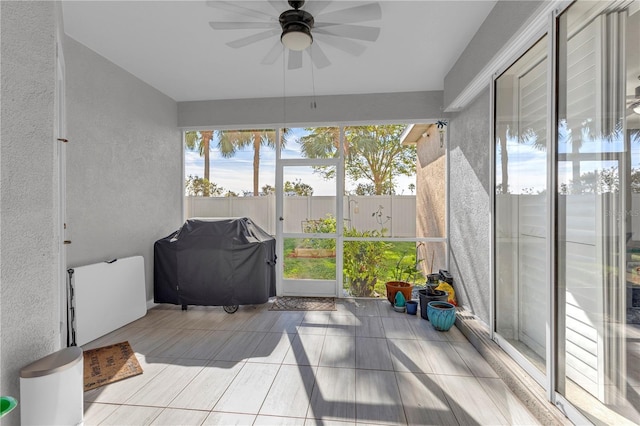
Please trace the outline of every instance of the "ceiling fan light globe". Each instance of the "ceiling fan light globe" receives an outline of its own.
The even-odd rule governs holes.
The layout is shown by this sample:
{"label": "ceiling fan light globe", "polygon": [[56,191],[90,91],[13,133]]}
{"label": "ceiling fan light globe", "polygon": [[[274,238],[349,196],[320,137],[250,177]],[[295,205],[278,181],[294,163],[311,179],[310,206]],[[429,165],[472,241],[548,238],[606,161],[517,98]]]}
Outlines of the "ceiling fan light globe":
{"label": "ceiling fan light globe", "polygon": [[638,102],[631,106],[633,110],[635,113],[640,115],[640,102]]}
{"label": "ceiling fan light globe", "polygon": [[281,36],[281,41],[284,46],[290,50],[301,51],[305,49],[311,45],[313,41],[312,37],[309,30],[305,28],[297,28],[295,29],[284,30]]}

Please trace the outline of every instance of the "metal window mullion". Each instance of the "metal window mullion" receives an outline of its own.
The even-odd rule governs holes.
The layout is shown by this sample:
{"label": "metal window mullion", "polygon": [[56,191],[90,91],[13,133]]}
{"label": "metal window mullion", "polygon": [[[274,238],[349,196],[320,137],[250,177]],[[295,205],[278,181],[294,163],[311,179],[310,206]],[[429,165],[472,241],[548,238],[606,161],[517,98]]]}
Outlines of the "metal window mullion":
{"label": "metal window mullion", "polygon": [[[281,156],[281,132],[280,128],[276,128],[276,174],[275,178],[276,198],[276,213],[275,218],[276,240],[276,252],[283,260],[283,221],[281,220],[283,213],[283,164]],[[280,297],[283,293],[283,273],[284,261],[276,262],[276,294]]]}
{"label": "metal window mullion", "polygon": [[557,141],[558,137],[557,126],[557,103],[558,87],[556,75],[557,61],[557,45],[558,37],[556,24],[559,11],[554,9],[549,18],[549,32],[547,82],[548,103],[547,120],[547,139],[548,143],[547,152],[547,226],[546,235],[547,241],[546,266],[548,301],[546,340],[546,389],[547,399],[555,405],[556,385],[557,357],[556,342],[557,332],[556,328],[558,323],[556,315],[557,311],[556,306],[557,300],[556,296],[557,286],[555,262],[556,258],[555,242],[557,233],[555,224],[557,187]]}
{"label": "metal window mullion", "polygon": [[490,236],[489,265],[490,280],[489,281],[490,286],[489,323],[490,330],[489,337],[491,340],[495,340],[495,336],[496,320],[495,316],[496,308],[496,288],[495,265],[496,257],[495,253],[496,247],[495,232],[496,200],[495,187],[496,159],[495,118],[495,100],[496,92],[495,87],[496,81],[500,74],[496,73],[491,77],[490,88],[490,147],[491,145],[490,154],[490,218],[489,228]]}
{"label": "metal window mullion", "polygon": [[[181,195],[180,200],[180,206],[181,212],[182,222],[184,222],[189,218],[185,214],[185,174],[186,168],[185,164],[186,142],[186,131],[182,129],[181,134],[182,156],[181,168],[181,172],[179,182],[180,186],[178,187],[180,191]],[[192,204],[194,203],[189,198],[190,209],[189,213],[193,212]]]}
{"label": "metal window mullion", "polygon": [[[338,219],[336,225],[336,288],[335,293],[337,297],[341,297],[343,293],[341,290],[343,285],[343,269],[344,255],[343,251],[344,231],[344,192],[345,184],[344,180],[345,176],[344,171],[344,145],[345,131],[344,126],[340,125],[339,129],[338,162],[336,166],[336,198],[337,202],[336,207],[336,216]],[[349,202],[347,208],[350,208]]]}
{"label": "metal window mullion", "polygon": [[[343,241],[370,241],[374,242],[378,241],[391,242],[425,242],[429,243],[438,242],[447,242],[447,238],[443,237],[421,237],[423,238],[397,237],[394,238],[390,237],[343,237]],[[303,235],[308,236],[308,233]]]}
{"label": "metal window mullion", "polygon": [[450,257],[451,253],[450,244],[450,132],[448,129],[445,133],[446,139],[445,144],[445,180],[446,178],[445,186],[445,226],[445,247],[446,251],[445,260],[446,269],[450,271]]}
{"label": "metal window mullion", "polygon": [[283,231],[283,238],[306,239],[334,239],[337,237],[337,233],[299,233],[301,232],[285,233]]}

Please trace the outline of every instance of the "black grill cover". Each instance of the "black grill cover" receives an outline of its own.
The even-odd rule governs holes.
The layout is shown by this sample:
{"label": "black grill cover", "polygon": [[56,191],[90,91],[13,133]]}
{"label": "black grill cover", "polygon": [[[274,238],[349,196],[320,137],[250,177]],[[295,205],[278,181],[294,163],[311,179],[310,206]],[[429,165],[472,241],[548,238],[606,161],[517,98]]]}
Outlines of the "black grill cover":
{"label": "black grill cover", "polygon": [[227,218],[223,219],[188,219],[180,229],[167,237],[154,242],[154,302],[159,303],[167,303],[183,305],[228,306],[233,305],[266,303],[268,299],[276,294],[275,283],[275,239],[247,218]]}

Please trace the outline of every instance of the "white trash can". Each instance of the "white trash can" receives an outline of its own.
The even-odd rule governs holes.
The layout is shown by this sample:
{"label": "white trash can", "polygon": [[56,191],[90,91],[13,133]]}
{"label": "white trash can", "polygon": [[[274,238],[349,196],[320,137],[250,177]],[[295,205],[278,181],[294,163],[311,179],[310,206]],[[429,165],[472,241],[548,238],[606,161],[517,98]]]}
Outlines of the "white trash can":
{"label": "white trash can", "polygon": [[83,425],[83,353],[81,347],[69,347],[51,354],[22,368],[20,374],[20,409],[22,425]]}

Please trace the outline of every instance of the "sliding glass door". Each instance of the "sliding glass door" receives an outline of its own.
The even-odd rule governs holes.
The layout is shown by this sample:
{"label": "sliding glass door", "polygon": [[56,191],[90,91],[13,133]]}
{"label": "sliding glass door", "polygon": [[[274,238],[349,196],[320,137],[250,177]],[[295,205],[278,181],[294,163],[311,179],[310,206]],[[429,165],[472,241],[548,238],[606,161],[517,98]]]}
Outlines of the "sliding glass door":
{"label": "sliding glass door", "polygon": [[547,123],[548,112],[547,87],[547,39],[545,36],[495,80],[495,180],[496,184],[495,207],[495,272],[496,306],[495,329],[497,335],[519,351],[537,370],[532,373],[546,373],[547,324],[550,289],[547,266],[548,250],[547,156],[548,152]]}
{"label": "sliding glass door", "polygon": [[616,424],[640,419],[640,249],[640,116],[633,106],[640,94],[640,5],[619,8],[616,3],[594,2],[576,2],[560,16],[558,39],[558,128],[557,257],[558,373],[557,391],[595,423]]}
{"label": "sliding glass door", "polygon": [[550,399],[575,421],[599,424],[640,424],[640,1],[580,1],[554,13],[554,27],[494,80],[494,289],[494,338],[545,388]]}

